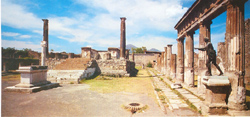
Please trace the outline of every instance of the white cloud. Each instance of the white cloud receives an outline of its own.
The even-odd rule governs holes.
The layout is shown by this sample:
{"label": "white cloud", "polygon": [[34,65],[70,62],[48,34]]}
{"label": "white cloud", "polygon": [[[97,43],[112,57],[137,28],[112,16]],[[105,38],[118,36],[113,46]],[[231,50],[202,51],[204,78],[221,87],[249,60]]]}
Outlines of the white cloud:
{"label": "white cloud", "polygon": [[15,41],[5,40],[0,41],[2,42],[2,47],[6,48],[9,47],[13,47],[17,49],[20,49],[27,48],[37,51],[41,51],[41,46],[40,45],[29,42],[19,41]]}
{"label": "white cloud", "polygon": [[3,25],[5,25],[17,28],[27,29],[34,28],[38,28],[42,27],[42,23],[41,19],[37,18],[34,14],[26,10],[24,6],[18,5],[13,3],[12,4],[10,0],[2,0],[1,5],[2,13],[1,20]]}
{"label": "white cloud", "polygon": [[[127,38],[127,44],[131,43],[137,46],[145,46],[149,49],[154,48],[161,50],[168,44],[176,44],[176,39],[165,37],[155,36],[154,32],[165,32],[169,31],[175,33],[174,26],[176,23],[186,11],[187,9],[181,5],[180,1],[170,0],[124,0],[81,0],[77,0],[76,3],[81,3],[90,10],[87,10],[91,12],[95,15],[91,16],[83,13],[76,13],[79,11],[74,11],[73,16],[69,17],[59,17],[54,15],[48,18],[49,22],[49,34],[68,41],[71,42],[87,43],[93,47],[101,46],[99,47],[119,47],[120,39],[120,17],[126,17],[126,36],[131,38]],[[5,25],[17,28],[28,29],[38,34],[42,35],[42,27],[43,23],[40,18],[30,11],[29,11],[23,6],[16,4],[12,3],[7,0],[2,0],[2,24]],[[135,36],[133,35],[143,34],[146,32],[144,31],[151,32],[147,34],[142,36]],[[22,35],[22,37],[28,38],[28,35]]]}
{"label": "white cloud", "polygon": [[15,37],[21,35],[19,33],[7,32],[2,32],[3,37],[4,36],[11,37]]}
{"label": "white cloud", "polygon": [[29,35],[22,35],[18,37],[22,38],[31,38],[31,36]]}

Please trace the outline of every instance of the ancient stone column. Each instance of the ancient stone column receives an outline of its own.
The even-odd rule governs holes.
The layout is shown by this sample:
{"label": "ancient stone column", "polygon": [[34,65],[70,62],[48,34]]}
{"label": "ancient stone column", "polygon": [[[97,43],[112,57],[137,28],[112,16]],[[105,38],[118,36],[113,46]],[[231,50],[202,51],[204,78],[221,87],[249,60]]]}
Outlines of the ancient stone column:
{"label": "ancient stone column", "polygon": [[224,74],[231,74],[229,75],[228,75],[230,80],[231,86],[232,91],[231,92],[228,101],[228,105],[229,109],[236,110],[241,110],[246,109],[245,100],[246,95],[246,91],[244,82],[245,68],[245,39],[244,35],[245,31],[244,20],[244,5],[247,0],[230,0],[227,6],[226,32],[226,36],[225,43],[227,49],[226,52],[226,64],[229,66],[226,66],[226,73]]}
{"label": "ancient stone column", "polygon": [[[206,51],[199,51],[198,56],[198,81],[197,86],[199,90],[198,89],[198,93],[204,94],[205,92],[205,85],[202,84],[201,81],[202,76],[205,76],[206,70],[207,72],[206,64],[207,58]],[[199,48],[204,47],[206,45],[204,39],[206,37],[210,38],[209,39],[209,41],[211,41],[210,26],[212,22],[213,21],[203,21],[205,22],[201,22],[199,26]]]}
{"label": "ancient stone column", "polygon": [[177,39],[178,42],[177,47],[177,74],[176,72],[177,78],[176,76],[177,83],[183,83],[184,81],[184,43],[183,45],[184,38],[180,38],[182,39]]}
{"label": "ancient stone column", "polygon": [[176,54],[172,54],[171,57],[171,70],[170,77],[174,79],[176,82]]}
{"label": "ancient stone column", "polygon": [[185,75],[184,80],[185,84],[191,87],[195,86],[194,85],[194,45],[193,36],[194,32],[190,32],[186,34],[186,47],[185,51],[186,49],[185,54],[186,59],[185,63],[186,61],[185,66]]}
{"label": "ancient stone column", "polygon": [[164,47],[165,54],[164,57],[164,74],[167,74],[167,66],[168,68],[167,63],[167,47]]}
{"label": "ancient stone column", "polygon": [[124,17],[119,18],[121,19],[121,28],[120,32],[121,30],[120,37],[120,58],[125,58],[126,44],[126,33],[125,22],[126,18]]}
{"label": "ancient stone column", "polygon": [[49,49],[48,42],[48,28],[49,30],[48,23],[48,19],[42,19],[43,23],[44,21],[43,30],[43,41],[46,41],[46,46],[45,51],[46,49],[46,53],[47,57],[46,55],[47,58],[49,54],[48,49]]}
{"label": "ancient stone column", "polygon": [[42,48],[41,55],[41,66],[45,66],[46,64],[45,65],[46,59],[46,49],[47,45],[46,41],[42,41],[41,44]]}
{"label": "ancient stone column", "polygon": [[172,49],[172,45],[167,45],[167,71],[166,76],[170,76],[171,68],[171,61]]}

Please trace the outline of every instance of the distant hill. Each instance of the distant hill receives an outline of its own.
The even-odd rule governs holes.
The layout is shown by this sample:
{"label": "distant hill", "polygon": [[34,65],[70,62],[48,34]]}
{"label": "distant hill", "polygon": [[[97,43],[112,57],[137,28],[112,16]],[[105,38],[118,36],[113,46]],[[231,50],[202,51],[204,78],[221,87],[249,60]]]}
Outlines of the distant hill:
{"label": "distant hill", "polygon": [[151,51],[160,52],[158,49],[152,48],[149,50],[146,51]]}
{"label": "distant hill", "polygon": [[132,48],[137,48],[137,47],[131,44],[127,44],[129,45],[126,45],[126,49],[128,49],[132,50]]}

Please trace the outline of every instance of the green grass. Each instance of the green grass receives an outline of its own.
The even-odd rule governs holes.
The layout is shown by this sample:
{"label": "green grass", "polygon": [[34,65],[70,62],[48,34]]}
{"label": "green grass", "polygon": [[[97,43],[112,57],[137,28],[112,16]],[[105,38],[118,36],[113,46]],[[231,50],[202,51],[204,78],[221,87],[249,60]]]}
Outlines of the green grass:
{"label": "green grass", "polygon": [[19,73],[15,72],[11,72],[7,73],[2,73],[2,81],[7,81],[20,80],[21,76]]}
{"label": "green grass", "polygon": [[[140,70],[138,75],[136,76],[138,77],[126,77],[128,78],[122,77],[118,78],[114,78],[110,80],[103,80],[106,78],[100,79],[96,78],[87,80],[83,80],[80,82],[86,84],[90,85],[90,90],[92,90],[101,93],[107,93],[124,92],[137,93],[146,94],[154,99],[156,98],[154,93],[154,89],[151,84],[152,84],[151,77],[150,78],[146,71],[147,70],[143,69],[141,70]],[[102,76],[97,76],[100,77]]]}

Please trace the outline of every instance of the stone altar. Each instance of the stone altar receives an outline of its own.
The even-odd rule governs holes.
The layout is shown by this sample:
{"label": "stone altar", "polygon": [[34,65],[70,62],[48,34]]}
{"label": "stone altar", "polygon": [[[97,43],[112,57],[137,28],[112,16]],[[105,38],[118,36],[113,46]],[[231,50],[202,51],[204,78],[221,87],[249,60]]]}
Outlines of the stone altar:
{"label": "stone altar", "polygon": [[52,83],[48,81],[47,80],[47,66],[22,66],[24,67],[19,67],[19,69],[17,71],[21,73],[21,76],[20,83],[14,86],[12,86],[5,88],[5,91],[14,92],[20,92],[29,93],[36,92],[41,90],[48,89],[56,87],[60,86],[59,85],[59,83]]}
{"label": "stone altar", "polygon": [[202,113],[206,115],[214,115],[223,114],[227,114],[227,109],[228,109],[226,101],[229,93],[230,84],[229,80],[227,76],[203,76],[202,81],[202,82],[206,87],[206,94],[205,92],[206,97],[204,103],[204,104],[202,107]]}

